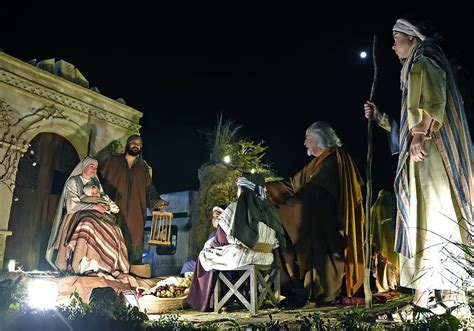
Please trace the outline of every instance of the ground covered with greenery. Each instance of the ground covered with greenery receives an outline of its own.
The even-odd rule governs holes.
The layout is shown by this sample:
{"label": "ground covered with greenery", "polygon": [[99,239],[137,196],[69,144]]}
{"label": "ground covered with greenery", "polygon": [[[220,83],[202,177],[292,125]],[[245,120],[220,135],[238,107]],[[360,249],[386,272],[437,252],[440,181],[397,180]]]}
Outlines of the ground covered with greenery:
{"label": "ground covered with greenery", "polygon": [[[231,318],[223,318],[200,322],[190,320],[176,312],[161,316],[155,320],[150,320],[148,316],[140,311],[135,307],[128,306],[122,294],[117,294],[112,288],[98,288],[93,290],[89,303],[84,303],[77,293],[73,294],[69,306],[60,306],[53,310],[33,310],[26,305],[26,293],[24,283],[18,280],[6,279],[0,282],[0,330],[221,330],[225,329],[234,330],[381,330],[385,329],[402,330],[444,330],[473,329],[473,325],[463,323],[450,315],[444,315],[434,316],[427,320],[414,321],[397,324],[383,324],[375,323],[375,317],[387,311],[393,311],[411,300],[411,295],[403,295],[384,304],[379,304],[369,309],[355,306],[335,308],[328,310],[316,308],[297,313],[298,309],[287,311],[293,314],[290,319],[279,320],[280,313],[269,314],[265,321],[257,324],[246,321],[234,314]],[[241,316],[249,315],[242,311]]]}

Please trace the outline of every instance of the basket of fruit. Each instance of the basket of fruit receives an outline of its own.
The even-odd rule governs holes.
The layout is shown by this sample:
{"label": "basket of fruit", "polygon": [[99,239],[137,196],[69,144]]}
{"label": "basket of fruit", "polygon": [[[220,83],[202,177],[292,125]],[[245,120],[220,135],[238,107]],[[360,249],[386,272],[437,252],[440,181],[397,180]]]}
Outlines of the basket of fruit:
{"label": "basket of fruit", "polygon": [[147,314],[158,314],[180,309],[184,308],[185,303],[189,290],[189,280],[185,278],[171,277],[159,282],[158,282],[156,286],[147,291],[141,291],[141,288],[137,289],[138,295],[138,299],[141,309]]}

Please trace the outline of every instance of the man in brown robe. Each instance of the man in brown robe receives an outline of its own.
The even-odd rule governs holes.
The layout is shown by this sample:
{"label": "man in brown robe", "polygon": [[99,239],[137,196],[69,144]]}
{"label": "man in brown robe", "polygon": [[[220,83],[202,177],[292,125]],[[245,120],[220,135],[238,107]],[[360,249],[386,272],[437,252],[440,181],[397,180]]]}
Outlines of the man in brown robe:
{"label": "man in brown robe", "polygon": [[[364,216],[361,189],[362,181],[355,165],[349,155],[341,149],[342,144],[332,128],[326,122],[315,122],[307,129],[305,143],[309,156],[315,157],[288,182],[275,182],[266,184],[270,201],[278,207],[278,212],[287,235],[287,249],[280,251],[282,266],[282,292],[291,297],[297,293],[301,294],[303,302],[308,298],[319,303],[328,304],[334,302],[341,294],[342,286],[346,289],[344,295],[351,297],[362,285],[364,268],[363,241],[363,224]],[[345,284],[342,283],[345,275]]]}
{"label": "man in brown robe", "polygon": [[117,217],[118,223],[122,230],[129,255],[130,264],[140,264],[142,260],[144,241],[144,224],[146,217],[146,211],[147,207],[153,210],[161,208],[167,204],[159,196],[152,182],[150,172],[150,168],[141,156],[143,142],[141,137],[137,135],[133,135],[128,138],[125,153],[118,155],[113,155],[109,157],[101,168],[101,174],[104,184],[104,190],[119,207],[120,211]]}

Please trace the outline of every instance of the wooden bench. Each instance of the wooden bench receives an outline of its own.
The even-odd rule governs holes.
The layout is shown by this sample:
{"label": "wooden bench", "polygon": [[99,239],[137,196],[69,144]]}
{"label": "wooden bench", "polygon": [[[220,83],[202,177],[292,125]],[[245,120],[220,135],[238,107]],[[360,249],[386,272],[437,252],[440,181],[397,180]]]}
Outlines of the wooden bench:
{"label": "wooden bench", "polygon": [[[280,277],[279,268],[272,267],[271,265],[249,265],[226,271],[219,271],[214,291],[214,311],[218,313],[233,295],[253,314],[255,314],[267,298],[274,307],[279,307],[280,301]],[[230,273],[234,276],[229,279],[226,275]],[[222,296],[224,290],[228,291]],[[231,279],[236,279],[235,283]]]}

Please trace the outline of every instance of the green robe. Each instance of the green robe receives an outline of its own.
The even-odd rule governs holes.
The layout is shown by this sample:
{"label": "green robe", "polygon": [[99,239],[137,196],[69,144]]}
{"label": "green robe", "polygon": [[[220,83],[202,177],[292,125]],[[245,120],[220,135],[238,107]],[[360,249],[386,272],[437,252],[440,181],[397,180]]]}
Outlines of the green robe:
{"label": "green robe", "polygon": [[[450,120],[446,113],[447,96],[446,79],[446,73],[430,59],[425,57],[414,63],[409,73],[407,102],[408,124],[409,129],[421,122],[423,112],[435,120],[433,139],[425,141],[424,146],[428,156],[423,162],[414,162],[410,157],[407,161],[408,165],[409,214],[408,223],[410,240],[414,254],[410,259],[400,254],[400,284],[405,287],[417,289],[422,291],[435,289],[457,291],[464,286],[464,282],[470,278],[466,269],[466,257],[461,247],[467,244],[467,225],[462,215],[451,186],[448,173],[443,162],[443,156],[437,144],[439,129]],[[457,158],[455,144],[451,144],[450,154]]]}

